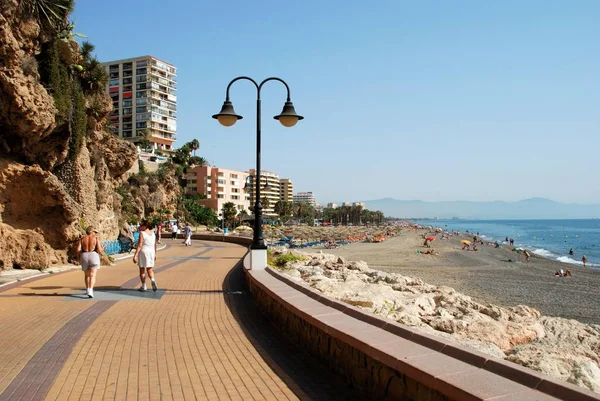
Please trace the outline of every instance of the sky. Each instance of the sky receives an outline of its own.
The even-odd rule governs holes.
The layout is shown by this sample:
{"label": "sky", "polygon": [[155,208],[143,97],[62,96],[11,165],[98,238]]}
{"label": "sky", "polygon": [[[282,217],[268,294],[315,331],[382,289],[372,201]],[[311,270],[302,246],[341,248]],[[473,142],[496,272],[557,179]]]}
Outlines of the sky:
{"label": "sky", "polygon": [[319,203],[370,200],[388,197],[405,200],[446,201],[511,201],[540,196],[561,202],[600,203],[598,156],[600,142],[600,2],[594,0],[564,1],[547,0],[467,1],[313,1],[284,2],[271,0],[212,2],[185,0],[132,2],[111,0],[96,1],[78,0],[75,7],[76,31],[87,35],[101,62],[150,54],[178,67],[178,114],[176,147],[195,138],[201,143],[198,154],[217,167],[246,170],[256,166],[256,89],[247,81],[235,82],[230,95],[236,112],[245,118],[225,129],[210,117],[221,109],[228,82],[243,74],[258,81],[274,75],[288,82],[295,109],[306,118],[290,129],[283,127],[271,117],[280,113],[285,101],[285,86],[269,81],[262,91],[262,168],[293,180],[295,191],[313,191]]}

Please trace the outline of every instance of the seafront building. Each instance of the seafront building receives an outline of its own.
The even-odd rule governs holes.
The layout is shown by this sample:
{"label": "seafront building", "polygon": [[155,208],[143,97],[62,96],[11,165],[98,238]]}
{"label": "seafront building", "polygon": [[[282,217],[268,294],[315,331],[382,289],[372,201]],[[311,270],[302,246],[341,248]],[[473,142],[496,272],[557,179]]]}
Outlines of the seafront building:
{"label": "seafront building", "polygon": [[186,177],[186,193],[204,195],[207,199],[198,200],[200,204],[210,208],[220,213],[224,203],[231,202],[235,204],[238,211],[244,210],[250,214],[250,194],[245,192],[244,187],[249,175],[249,172],[238,171],[208,166],[198,166],[187,169]]}
{"label": "seafront building", "polygon": [[137,143],[143,139],[146,132],[154,150],[169,152],[173,150],[176,139],[176,112],[177,108],[176,85],[176,79],[177,71],[176,67],[152,56],[143,56],[133,58],[110,61],[102,63],[110,77],[105,90],[112,99],[113,109],[110,115],[111,131],[119,137]]}
{"label": "seafront building", "polygon": [[307,203],[314,207],[317,205],[315,197],[313,193],[311,192],[299,192],[295,194],[293,198],[295,203]]}
{"label": "seafront building", "polygon": [[[261,170],[261,194],[262,212],[264,216],[269,216],[273,217],[277,215],[274,210],[274,205],[280,200],[281,192],[281,185],[279,176],[275,173],[269,171]],[[251,169],[248,173],[250,177],[249,181],[250,187],[250,204],[255,205],[256,189],[256,169]]]}
{"label": "seafront building", "polygon": [[293,184],[291,180],[287,178],[282,178],[284,179],[280,179],[280,200],[284,202],[293,202]]}

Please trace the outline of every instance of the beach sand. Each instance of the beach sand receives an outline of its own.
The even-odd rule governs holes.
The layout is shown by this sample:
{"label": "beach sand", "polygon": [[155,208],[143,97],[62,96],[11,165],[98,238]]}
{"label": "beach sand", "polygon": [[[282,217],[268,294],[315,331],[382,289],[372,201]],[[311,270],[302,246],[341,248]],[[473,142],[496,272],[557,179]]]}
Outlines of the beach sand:
{"label": "beach sand", "polygon": [[[461,251],[460,239],[473,239],[467,236],[434,241],[431,247],[439,256],[417,254],[417,250],[425,251],[422,235],[428,231],[403,230],[400,235],[381,243],[357,243],[343,246],[337,249],[322,251],[337,255],[349,260],[363,260],[372,268],[388,272],[394,272],[407,276],[419,277],[429,284],[449,286],[481,303],[492,303],[500,306],[509,307],[521,304],[533,307],[541,311],[544,315],[562,317],[592,324],[600,324],[600,269],[593,269],[554,261],[532,254],[530,261],[526,262],[524,256],[511,251],[507,245],[497,249],[491,246],[477,244],[479,251]],[[572,270],[573,277],[557,277],[553,274],[559,269]],[[508,262],[509,258],[515,262]]]}

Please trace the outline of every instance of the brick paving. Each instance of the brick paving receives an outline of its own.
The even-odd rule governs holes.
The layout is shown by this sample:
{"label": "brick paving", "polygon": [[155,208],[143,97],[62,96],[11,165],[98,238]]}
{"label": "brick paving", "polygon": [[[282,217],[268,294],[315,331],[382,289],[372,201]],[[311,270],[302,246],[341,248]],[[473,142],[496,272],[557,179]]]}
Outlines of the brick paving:
{"label": "brick paving", "polygon": [[[53,275],[4,290],[0,297],[0,400],[318,400],[365,400],[344,386],[341,380],[279,334],[257,309],[246,289],[239,262],[246,250],[239,245],[195,240],[193,247],[183,247],[179,241],[164,240],[172,246],[159,253],[156,270],[157,284],[166,291],[162,297],[115,296],[69,302],[82,295],[83,275],[79,270]],[[137,267],[128,258],[115,266],[100,269],[95,293],[104,295],[124,293],[135,295],[131,290],[139,285]]]}

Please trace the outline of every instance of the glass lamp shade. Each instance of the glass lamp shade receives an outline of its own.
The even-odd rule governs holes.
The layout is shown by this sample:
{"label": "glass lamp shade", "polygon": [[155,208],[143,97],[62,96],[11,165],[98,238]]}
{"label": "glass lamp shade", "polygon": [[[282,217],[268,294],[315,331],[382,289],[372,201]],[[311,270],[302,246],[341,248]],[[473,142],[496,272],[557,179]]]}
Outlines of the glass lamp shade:
{"label": "glass lamp shade", "polygon": [[234,116],[226,115],[219,115],[217,118],[218,122],[222,125],[226,127],[227,127],[234,125],[237,121],[239,119]]}
{"label": "glass lamp shade", "polygon": [[275,119],[279,120],[282,125],[286,127],[291,127],[295,125],[298,121],[303,119],[304,117],[297,114],[295,111],[294,105],[291,101],[287,101],[284,106],[282,111],[280,115],[274,116],[274,120]]}
{"label": "glass lamp shade", "polygon": [[232,103],[228,100],[226,100],[223,105],[220,113],[214,115],[211,117],[218,120],[221,125],[228,127],[234,125],[236,121],[243,118],[243,117],[235,113]]}

